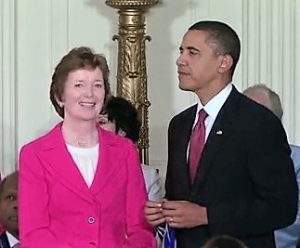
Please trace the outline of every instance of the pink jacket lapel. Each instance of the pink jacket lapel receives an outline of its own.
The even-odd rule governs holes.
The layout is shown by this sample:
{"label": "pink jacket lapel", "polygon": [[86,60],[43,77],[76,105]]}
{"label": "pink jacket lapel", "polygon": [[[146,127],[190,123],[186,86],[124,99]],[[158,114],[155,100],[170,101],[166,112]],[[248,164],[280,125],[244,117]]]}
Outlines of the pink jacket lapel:
{"label": "pink jacket lapel", "polygon": [[115,135],[100,128],[98,128],[99,138],[100,143],[99,148],[99,155],[98,164],[93,183],[92,182],[91,188],[92,194],[96,194],[100,192],[105,186],[109,185],[111,178],[115,176],[118,172],[118,168],[121,166],[120,162],[126,162],[118,157],[123,153],[119,150],[120,148],[117,140]]}
{"label": "pink jacket lapel", "polygon": [[45,161],[49,162],[45,165],[50,173],[53,173],[54,177],[67,188],[77,194],[81,197],[87,200],[92,200],[90,191],[83,178],[80,172],[67,149],[62,135],[61,126],[61,122],[48,134],[46,138],[42,144],[42,155]]}
{"label": "pink jacket lapel", "polygon": [[88,188],[79,170],[68,151],[63,138],[61,128],[61,122],[48,134],[42,145],[42,155],[48,163],[47,165],[49,172],[54,174],[56,179],[72,191],[79,195],[81,197],[92,202],[96,194],[100,192],[110,181],[111,177],[115,175],[120,165],[120,159],[118,158],[120,153],[118,143],[118,139],[115,139],[115,135],[98,127],[99,141],[99,156],[96,173],[91,188]]}

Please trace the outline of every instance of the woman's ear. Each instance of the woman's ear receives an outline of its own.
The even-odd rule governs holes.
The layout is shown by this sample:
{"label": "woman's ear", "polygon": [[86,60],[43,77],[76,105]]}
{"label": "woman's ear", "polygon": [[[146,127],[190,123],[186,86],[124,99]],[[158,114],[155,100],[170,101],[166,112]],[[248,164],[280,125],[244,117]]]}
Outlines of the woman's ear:
{"label": "woman's ear", "polygon": [[55,99],[58,105],[62,108],[64,107],[64,102],[61,98],[60,100],[57,95],[55,95]]}

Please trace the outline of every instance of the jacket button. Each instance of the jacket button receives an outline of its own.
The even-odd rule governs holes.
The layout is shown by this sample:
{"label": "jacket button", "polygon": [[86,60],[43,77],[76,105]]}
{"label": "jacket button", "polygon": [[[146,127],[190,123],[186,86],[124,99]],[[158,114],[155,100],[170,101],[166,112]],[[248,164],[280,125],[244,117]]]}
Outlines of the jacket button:
{"label": "jacket button", "polygon": [[88,216],[88,223],[91,224],[95,223],[95,217],[90,216],[89,218]]}

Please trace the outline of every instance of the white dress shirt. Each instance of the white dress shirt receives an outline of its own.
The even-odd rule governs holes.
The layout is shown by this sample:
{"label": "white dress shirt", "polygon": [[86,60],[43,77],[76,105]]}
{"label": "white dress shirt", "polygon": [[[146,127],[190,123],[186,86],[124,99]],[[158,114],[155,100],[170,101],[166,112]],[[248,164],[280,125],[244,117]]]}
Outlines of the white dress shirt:
{"label": "white dress shirt", "polygon": [[12,235],[12,234],[7,231],[6,232],[6,233],[10,247],[12,247],[20,242],[19,241],[19,240]]}
{"label": "white dress shirt", "polygon": [[209,134],[211,130],[217,116],[220,110],[227,99],[232,89],[232,84],[230,83],[215,96],[204,106],[202,104],[199,100],[197,108],[197,113],[195,117],[194,125],[192,126],[195,126],[198,120],[198,112],[203,108],[208,115],[208,116],[205,120],[206,135],[205,140],[206,141]]}
{"label": "white dress shirt", "polygon": [[[198,113],[203,108],[208,115],[206,119],[205,120],[205,141],[206,141],[214,123],[219,112],[225,102],[230,94],[233,88],[232,83],[230,83],[224,88],[215,96],[214,96],[204,107],[200,101],[198,103],[197,110],[194,122],[193,127],[195,126],[199,118]],[[188,145],[187,154],[187,160],[188,162],[189,150],[190,144]]]}

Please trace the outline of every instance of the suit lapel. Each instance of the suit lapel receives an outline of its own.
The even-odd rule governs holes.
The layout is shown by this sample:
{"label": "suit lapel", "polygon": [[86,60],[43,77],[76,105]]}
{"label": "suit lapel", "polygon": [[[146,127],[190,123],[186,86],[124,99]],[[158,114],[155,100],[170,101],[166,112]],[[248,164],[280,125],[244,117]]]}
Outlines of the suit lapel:
{"label": "suit lapel", "polygon": [[95,195],[102,189],[109,184],[111,177],[115,175],[117,170],[121,165],[118,163],[122,160],[117,158],[122,152],[118,150],[119,147],[117,139],[114,139],[115,135],[109,132],[103,130],[98,127],[99,143],[99,156],[96,171],[93,182],[90,188],[88,187],[77,166],[73,160],[71,155],[68,151],[63,138],[61,130],[61,124],[58,124],[48,135],[48,136],[43,144],[42,155],[44,158],[43,160],[48,162],[46,166],[51,174],[67,188],[75,193],[82,198],[93,203],[95,200]]}
{"label": "suit lapel", "polygon": [[48,135],[43,145],[42,154],[43,160],[49,162],[45,165],[56,180],[61,182],[65,187],[72,191],[85,200],[92,201],[91,195],[90,191],[81,174],[78,168],[73,160],[71,155],[68,151],[62,136],[61,128],[61,124],[58,124]]}
{"label": "suit lapel", "polygon": [[121,159],[116,158],[123,152],[118,150],[119,149],[116,143],[117,141],[112,137],[116,137],[112,133],[108,133],[107,131],[102,130],[101,131],[99,127],[98,131],[100,135],[99,138],[100,142],[99,149],[99,157],[97,169],[95,175],[94,180],[91,186],[91,191],[93,195],[99,193],[103,188],[109,184],[111,178],[116,175],[117,169],[124,165],[119,164],[120,161],[126,163]]}
{"label": "suit lapel", "polygon": [[2,248],[10,248],[10,244],[9,243],[8,238],[5,231],[4,231],[2,235],[1,233],[0,239],[0,243],[1,241],[0,246]]}
{"label": "suit lapel", "polygon": [[237,106],[237,102],[238,92],[234,86],[229,96],[220,110],[214,123],[206,142],[199,164],[196,176],[194,185],[192,185],[192,192],[196,193],[197,188],[203,183],[204,183],[209,171],[213,165],[212,160],[217,156],[219,151],[227,137],[232,134],[232,129],[234,129],[234,117],[235,109]]}
{"label": "suit lapel", "polygon": [[177,150],[175,154],[178,154],[178,159],[181,162],[176,163],[178,164],[178,168],[176,168],[176,174],[177,172],[181,179],[181,183],[184,189],[184,192],[188,193],[190,188],[191,183],[190,179],[189,170],[188,158],[187,154],[190,137],[191,134],[194,121],[197,110],[197,104],[196,104],[186,111],[179,124],[176,124],[177,126],[176,134],[177,132],[177,138],[174,142],[181,145],[175,147]]}

